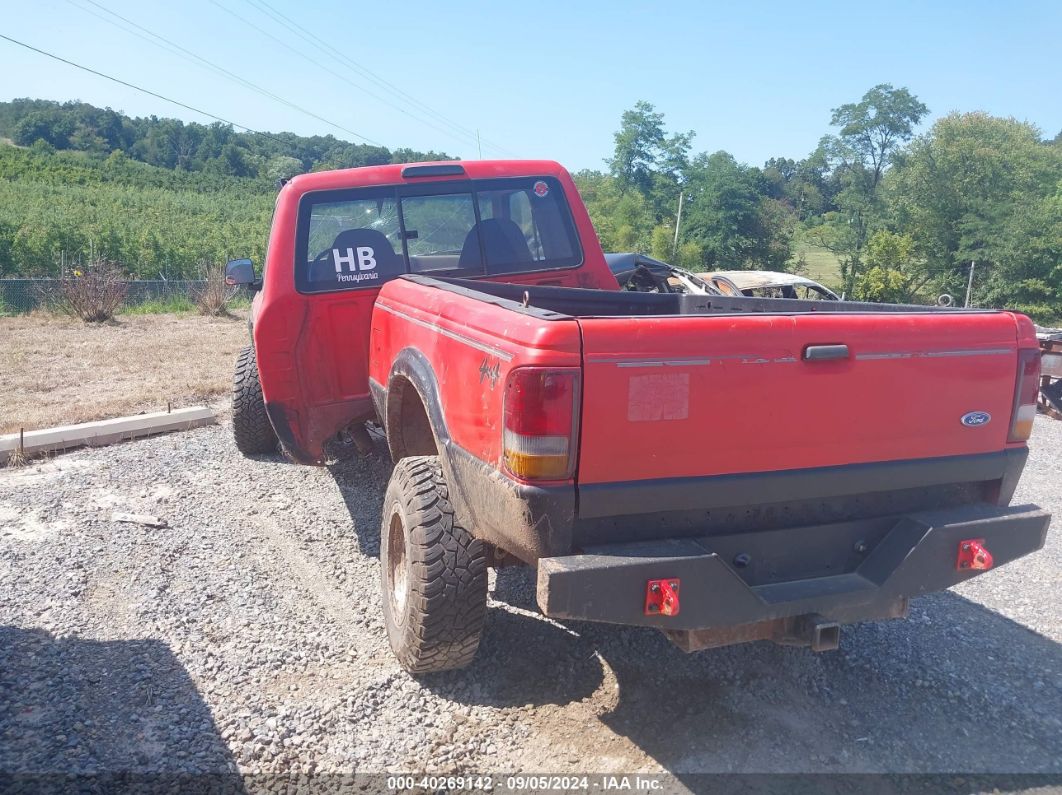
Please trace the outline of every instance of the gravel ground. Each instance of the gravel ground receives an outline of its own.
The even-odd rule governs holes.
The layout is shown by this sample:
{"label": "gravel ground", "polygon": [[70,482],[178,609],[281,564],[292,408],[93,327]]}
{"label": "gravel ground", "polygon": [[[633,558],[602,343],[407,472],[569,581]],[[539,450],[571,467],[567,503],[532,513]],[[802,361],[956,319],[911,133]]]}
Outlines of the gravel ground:
{"label": "gravel ground", "polygon": [[[1062,532],[1050,532],[1047,547],[1036,555],[947,592],[915,600],[909,620],[846,627],[839,652],[823,654],[760,643],[684,656],[655,631],[550,621],[536,613],[532,573],[508,568],[492,579],[488,625],[478,658],[470,669],[415,681],[398,668],[389,652],[379,609],[378,539],[381,498],[391,469],[385,453],[320,469],[294,466],[277,459],[248,460],[237,455],[227,425],[66,455],[22,469],[0,471],[0,772],[237,771],[251,775],[289,771],[564,772],[670,772],[679,778],[700,772],[1062,772]],[[1017,499],[1062,514],[1062,422],[1040,418]],[[111,522],[114,510],[153,514],[169,521],[164,529]]]}

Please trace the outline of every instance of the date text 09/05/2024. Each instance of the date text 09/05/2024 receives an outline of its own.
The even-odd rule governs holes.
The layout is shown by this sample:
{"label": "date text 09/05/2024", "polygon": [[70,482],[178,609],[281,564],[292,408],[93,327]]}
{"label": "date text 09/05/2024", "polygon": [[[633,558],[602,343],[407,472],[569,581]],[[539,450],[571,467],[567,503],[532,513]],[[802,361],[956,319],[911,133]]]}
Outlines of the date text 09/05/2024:
{"label": "date text 09/05/2024", "polygon": [[454,775],[444,776],[422,775],[388,776],[387,789],[392,792],[400,792],[444,789],[448,791],[488,792],[495,791],[546,791],[553,792],[576,791],[661,791],[665,785],[664,778],[651,776],[605,775],[596,776],[574,775],[516,775],[501,777],[486,775]]}

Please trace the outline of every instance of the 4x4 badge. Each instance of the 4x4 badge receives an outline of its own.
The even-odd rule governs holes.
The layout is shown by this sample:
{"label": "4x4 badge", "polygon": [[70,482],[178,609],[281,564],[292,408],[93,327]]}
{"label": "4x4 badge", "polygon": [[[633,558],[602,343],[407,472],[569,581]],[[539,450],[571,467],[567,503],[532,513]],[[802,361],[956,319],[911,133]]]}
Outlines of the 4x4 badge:
{"label": "4x4 badge", "polygon": [[492,391],[496,386],[500,376],[500,361],[495,361],[491,364],[489,356],[485,356],[479,368],[480,380],[481,385],[485,379],[489,379]]}

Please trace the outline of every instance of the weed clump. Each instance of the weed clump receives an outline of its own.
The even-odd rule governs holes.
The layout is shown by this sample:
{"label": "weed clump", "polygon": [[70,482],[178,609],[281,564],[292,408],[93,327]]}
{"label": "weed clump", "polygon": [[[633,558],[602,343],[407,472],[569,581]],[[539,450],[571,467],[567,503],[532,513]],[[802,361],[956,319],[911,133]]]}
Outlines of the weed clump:
{"label": "weed clump", "polygon": [[55,304],[58,309],[71,316],[90,323],[101,323],[112,319],[124,303],[128,288],[127,280],[118,263],[99,258],[82,269],[73,270],[70,275],[60,278],[57,285],[58,293]]}

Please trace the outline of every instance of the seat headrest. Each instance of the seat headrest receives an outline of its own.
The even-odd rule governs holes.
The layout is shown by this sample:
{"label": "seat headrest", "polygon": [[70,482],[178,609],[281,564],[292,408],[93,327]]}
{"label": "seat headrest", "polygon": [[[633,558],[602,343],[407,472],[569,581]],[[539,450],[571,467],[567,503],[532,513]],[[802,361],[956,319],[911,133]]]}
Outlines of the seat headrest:
{"label": "seat headrest", "polygon": [[460,265],[464,267],[480,265],[480,236],[489,265],[493,268],[517,266],[532,263],[532,256],[524,234],[516,223],[509,219],[484,219],[474,226],[466,236],[460,257]]}

